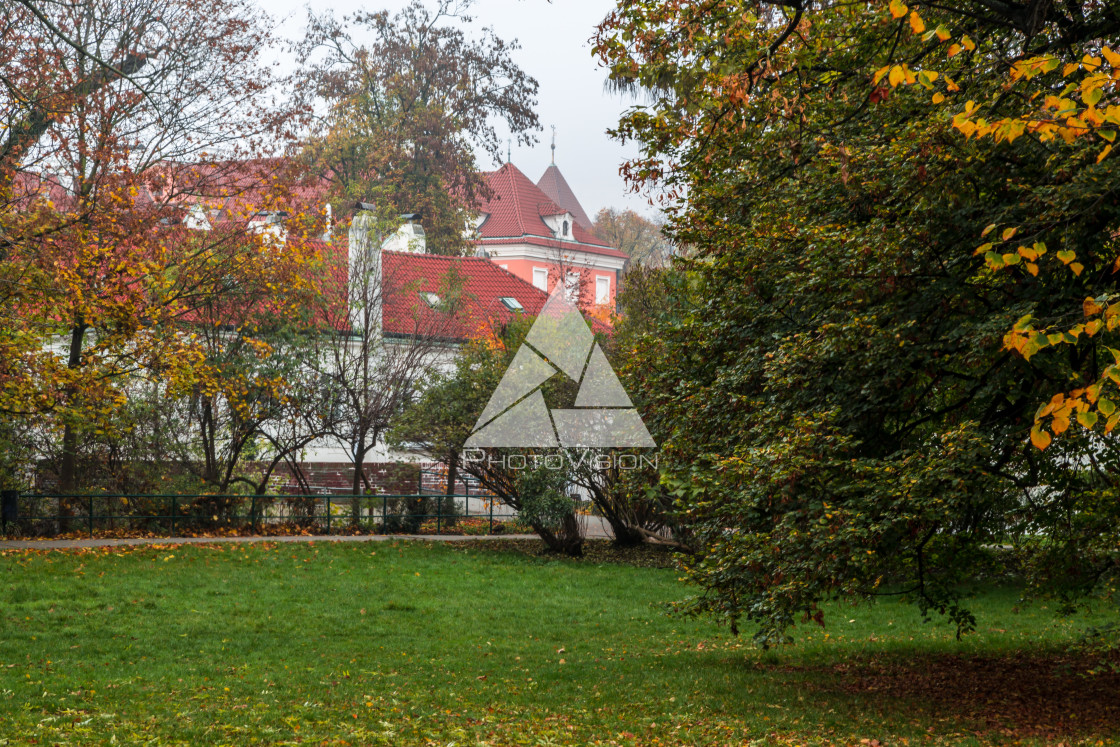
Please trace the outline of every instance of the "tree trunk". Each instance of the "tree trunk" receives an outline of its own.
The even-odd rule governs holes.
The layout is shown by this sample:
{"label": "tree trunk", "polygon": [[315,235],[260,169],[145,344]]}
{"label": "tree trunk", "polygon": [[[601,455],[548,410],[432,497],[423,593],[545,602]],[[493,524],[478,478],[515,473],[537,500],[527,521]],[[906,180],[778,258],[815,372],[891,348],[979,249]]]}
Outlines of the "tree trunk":
{"label": "tree trunk", "polygon": [[[73,492],[77,487],[76,463],[77,459],[77,434],[69,419],[64,428],[62,457],[59,474],[59,492],[64,494]],[[72,328],[67,367],[72,370],[80,367],[83,342],[86,326],[80,321]],[[70,395],[72,400],[77,394],[71,390]]]}
{"label": "tree trunk", "polygon": [[575,514],[568,514],[555,531],[542,525],[535,523],[531,525],[534,530],[543,540],[550,551],[573,557],[582,557],[582,550],[583,538]]}
{"label": "tree trunk", "polygon": [[645,537],[642,533],[614,514],[605,516],[612,530],[614,536],[613,541],[614,544],[621,547],[632,547],[645,543]]}
{"label": "tree trunk", "polygon": [[[72,493],[78,488],[77,479],[77,441],[78,435],[71,419],[68,418],[65,424],[62,442],[62,454],[58,480],[58,492],[64,495]],[[67,366],[73,370],[81,367],[82,357],[82,350],[86,325],[80,319],[72,329]],[[71,530],[73,510],[68,499],[60,498],[58,503],[59,531],[63,533]],[[71,389],[68,404],[72,405],[78,394]]]}
{"label": "tree trunk", "polygon": [[352,484],[351,515],[351,523],[355,525],[359,524],[363,481],[363,469],[364,459],[368,449],[366,445],[364,435],[361,435],[355,445],[355,463]]}
{"label": "tree trunk", "polygon": [[455,491],[455,486],[458,476],[458,453],[452,452],[448,458],[447,477],[445,495],[450,496],[454,495]]}

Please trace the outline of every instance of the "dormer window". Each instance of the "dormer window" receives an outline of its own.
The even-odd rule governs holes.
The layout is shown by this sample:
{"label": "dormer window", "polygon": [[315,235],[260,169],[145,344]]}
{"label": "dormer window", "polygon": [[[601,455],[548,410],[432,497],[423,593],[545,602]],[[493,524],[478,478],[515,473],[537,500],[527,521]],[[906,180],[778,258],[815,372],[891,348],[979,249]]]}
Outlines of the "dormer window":
{"label": "dormer window", "polygon": [[[554,238],[571,240],[574,228],[573,223],[573,216],[568,212],[556,212],[556,213],[541,214],[541,219],[548,228]],[[555,206],[549,209],[554,210]]]}
{"label": "dormer window", "polygon": [[523,305],[514,297],[500,297],[499,300],[506,308],[512,311],[523,311],[524,309]]}

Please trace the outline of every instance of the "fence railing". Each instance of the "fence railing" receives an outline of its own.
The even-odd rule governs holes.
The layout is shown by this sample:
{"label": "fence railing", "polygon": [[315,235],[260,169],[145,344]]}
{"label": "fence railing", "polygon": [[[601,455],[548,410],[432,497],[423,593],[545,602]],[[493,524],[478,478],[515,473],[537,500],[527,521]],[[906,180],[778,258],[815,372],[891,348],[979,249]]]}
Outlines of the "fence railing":
{"label": "fence railing", "polygon": [[350,529],[381,533],[413,533],[434,529],[437,534],[463,520],[485,519],[488,533],[493,534],[496,526],[517,516],[515,512],[488,496],[419,494],[320,495],[120,494],[14,494],[6,490],[0,510],[0,535],[53,536],[63,533],[95,533],[125,530],[146,531],[174,536],[183,532],[236,528],[260,532],[269,525],[290,525],[325,534]]}

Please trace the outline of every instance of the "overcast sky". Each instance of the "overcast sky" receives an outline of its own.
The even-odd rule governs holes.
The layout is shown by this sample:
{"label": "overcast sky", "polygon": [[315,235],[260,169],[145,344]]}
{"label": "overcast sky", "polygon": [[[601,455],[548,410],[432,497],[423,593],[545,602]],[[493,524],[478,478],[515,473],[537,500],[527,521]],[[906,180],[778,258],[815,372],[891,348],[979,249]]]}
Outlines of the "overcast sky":
{"label": "overcast sky", "polygon": [[[551,125],[556,125],[556,162],[587,212],[592,216],[602,207],[630,208],[647,215],[654,213],[645,196],[630,194],[617,170],[626,157],[638,154],[632,143],[624,147],[605,133],[614,125],[631,100],[604,92],[605,71],[592,56],[590,40],[597,25],[613,6],[612,0],[477,0],[469,12],[475,20],[467,30],[489,26],[504,40],[518,39],[522,48],[513,53],[517,63],[540,83],[537,111],[543,130],[536,134],[540,142],[532,147],[512,145],[512,162],[536,182],[550,163]],[[302,35],[307,0],[257,0],[261,7],[282,23],[280,31],[289,37]],[[407,4],[406,0],[322,0],[313,4],[317,11],[329,6],[338,17],[360,9],[374,11],[385,9],[394,12]],[[487,170],[497,167],[483,154],[479,166]],[[433,0],[426,0],[429,8],[434,6]]]}

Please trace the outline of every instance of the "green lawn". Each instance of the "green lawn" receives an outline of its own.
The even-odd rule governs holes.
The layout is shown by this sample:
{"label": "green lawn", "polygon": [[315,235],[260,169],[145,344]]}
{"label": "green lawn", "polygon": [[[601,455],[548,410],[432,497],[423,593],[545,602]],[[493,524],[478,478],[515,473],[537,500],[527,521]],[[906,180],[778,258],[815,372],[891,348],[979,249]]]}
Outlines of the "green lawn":
{"label": "green lawn", "polygon": [[121,551],[11,552],[0,555],[0,744],[405,744],[507,745],[802,743],[1001,743],[1110,742],[1120,731],[1120,676],[1082,677],[1084,664],[1060,652],[1087,625],[1104,618],[1106,609],[1062,619],[1052,606],[1022,604],[1012,588],[988,590],[975,602],[980,630],[958,644],[947,624],[923,624],[913,607],[895,601],[829,609],[829,626],[798,629],[796,646],[764,653],[707,622],[667,617],[665,604],[689,593],[671,569],[545,559],[511,551],[420,543],[321,543],[154,547]]}

